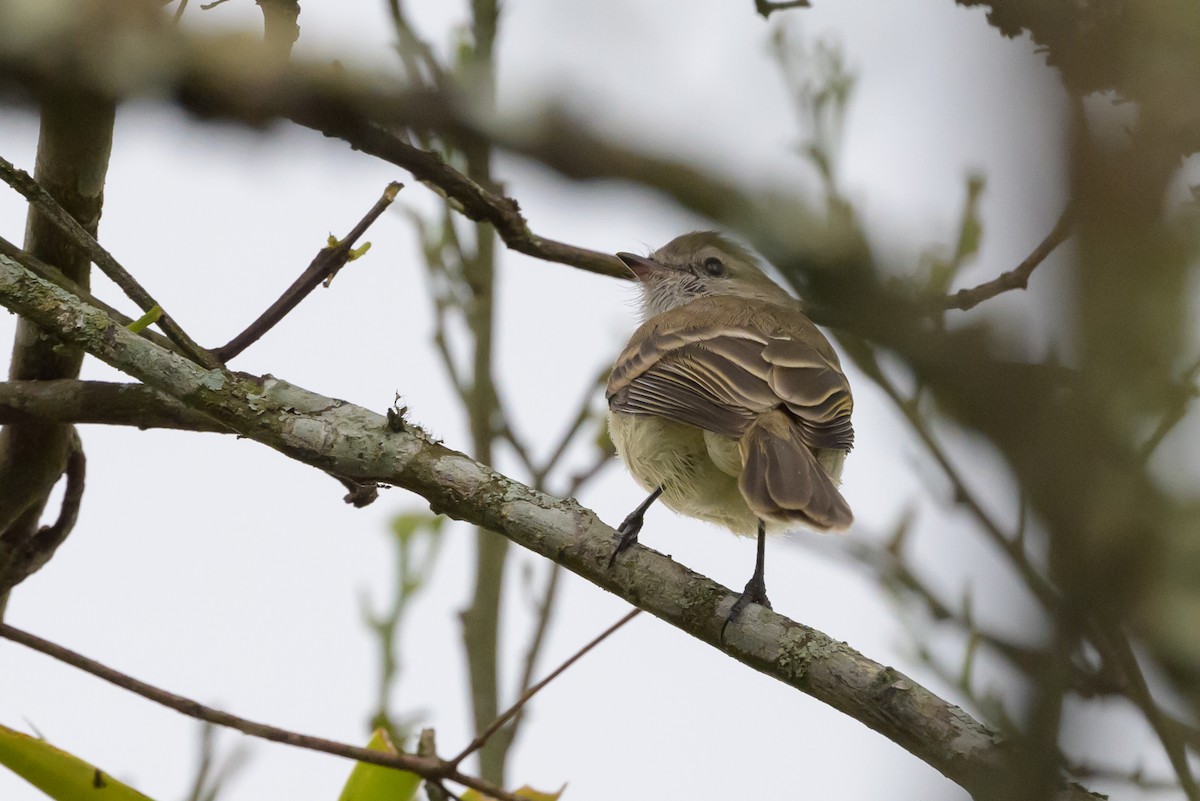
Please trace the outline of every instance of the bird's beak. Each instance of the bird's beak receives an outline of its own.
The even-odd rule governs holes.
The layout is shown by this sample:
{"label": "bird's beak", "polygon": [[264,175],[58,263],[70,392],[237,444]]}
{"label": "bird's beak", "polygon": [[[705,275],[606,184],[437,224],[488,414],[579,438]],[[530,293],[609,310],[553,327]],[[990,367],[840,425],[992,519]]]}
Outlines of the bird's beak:
{"label": "bird's beak", "polygon": [[667,268],[651,259],[627,252],[619,252],[615,255],[626,265],[639,281],[647,281],[654,275],[666,270]]}

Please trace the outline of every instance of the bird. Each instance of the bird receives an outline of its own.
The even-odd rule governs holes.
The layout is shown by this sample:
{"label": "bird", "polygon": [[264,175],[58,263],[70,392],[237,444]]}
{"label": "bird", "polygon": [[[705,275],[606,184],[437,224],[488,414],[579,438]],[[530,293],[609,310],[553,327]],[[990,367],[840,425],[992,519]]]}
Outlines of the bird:
{"label": "bird", "polygon": [[746,248],[715,231],[697,231],[679,236],[645,257],[626,252],[615,254],[635,276],[640,291],[643,321],[616,360],[607,383],[608,425],[612,442],[634,478],[651,495],[623,520],[609,566],[638,539],[647,509],[658,500],[680,514],[723,526],[739,535],[758,537],[755,571],[727,615],[720,636],[751,602],[772,608],[766,593],[764,570],[766,533],[803,526],[820,531],[845,530],[853,521],[852,511],[838,489],[846,456],[854,445],[852,391],[831,343],[802,311],[800,303],[765,274],[755,256]]}

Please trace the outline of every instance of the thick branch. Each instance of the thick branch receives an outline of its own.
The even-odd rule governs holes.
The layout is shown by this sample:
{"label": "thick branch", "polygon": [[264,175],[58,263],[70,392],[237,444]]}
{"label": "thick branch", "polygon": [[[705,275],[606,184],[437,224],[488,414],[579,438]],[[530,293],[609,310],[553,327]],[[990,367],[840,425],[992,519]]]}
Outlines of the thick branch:
{"label": "thick branch", "polygon": [[0,382],[0,425],[36,420],[65,423],[135,426],[141,429],[159,428],[222,433],[234,433],[230,429],[191,409],[167,395],[139,384],[60,379],[47,381],[20,381]]}
{"label": "thick branch", "polygon": [[[52,198],[55,208],[62,208],[91,236],[98,230],[115,110],[111,103],[86,91],[61,90],[47,93],[40,99],[41,122],[35,171],[40,184]],[[20,564],[35,564],[40,557],[30,552],[38,535],[39,520],[51,490],[66,467],[77,436],[71,427],[30,421],[21,425],[9,425],[0,430],[0,577],[0,600],[8,595],[8,579],[20,572]],[[44,380],[77,376],[82,362],[82,352],[62,346],[34,322],[24,318],[18,322],[8,377],[17,380]],[[55,263],[67,277],[86,287],[89,279],[89,257],[39,208],[31,206],[27,220],[25,247],[33,256]]]}
{"label": "thick branch", "polygon": [[[403,98],[376,92],[371,77],[311,64],[283,65],[270,50],[234,37],[190,37],[169,25],[149,29],[140,18],[136,25],[90,24],[82,13],[45,37],[11,38],[0,45],[11,45],[8,51],[0,50],[0,93],[16,85],[18,98],[49,85],[67,84],[87,88],[116,99],[148,96],[173,98],[184,107],[200,115],[236,118],[253,126],[286,117],[401,167],[454,202],[469,219],[492,224],[508,248],[537,258],[569,264],[598,274],[628,278],[627,270],[614,256],[569,245],[532,233],[515,200],[487,188],[447,164],[440,154],[412,146],[383,126],[389,124],[406,125]],[[135,46],[144,57],[133,63],[125,55]],[[104,38],[105,31],[118,31],[122,35]],[[367,115],[366,109],[391,112]]]}
{"label": "thick branch", "polygon": [[[101,312],[0,256],[0,304],[24,315],[75,345],[239,432],[296,460],[355,479],[388,483],[422,494],[434,510],[498,532],[754,668],[811,695],[880,732],[980,798],[992,797],[1012,768],[1010,753],[985,727],[898,671],[882,666],[824,634],[761,607],[750,607],[720,642],[721,628],[736,596],[726,588],[641,545],[609,571],[605,565],[617,538],[615,531],[573,500],[558,500],[535,491],[429,439],[417,427],[397,425],[366,409],[313,393],[274,378],[257,378],[214,369],[208,371],[125,330]],[[1073,784],[1062,788],[1063,798],[1095,798]]]}

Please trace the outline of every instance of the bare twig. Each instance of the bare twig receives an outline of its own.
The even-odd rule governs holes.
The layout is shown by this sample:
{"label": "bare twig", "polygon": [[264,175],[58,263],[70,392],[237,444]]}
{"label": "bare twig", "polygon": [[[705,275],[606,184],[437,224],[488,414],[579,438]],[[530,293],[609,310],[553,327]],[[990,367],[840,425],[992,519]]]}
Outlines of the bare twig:
{"label": "bare twig", "polygon": [[507,442],[525,470],[532,476],[531,483],[536,484],[538,479],[541,475],[525,442],[516,432],[508,416],[506,408],[501,404],[496,408],[501,422],[497,434],[501,439]]}
{"label": "bare twig", "polygon": [[1124,784],[1138,789],[1150,791],[1178,791],[1180,787],[1178,782],[1147,776],[1141,768],[1132,771],[1106,766],[1081,763],[1073,763],[1066,766],[1066,772],[1072,777],[1083,780],[1097,780]]}
{"label": "bare twig", "polygon": [[354,244],[370,226],[392,203],[402,187],[400,183],[392,182],[387,187],[380,198],[347,235],[335,244],[321,249],[308,267],[271,306],[242,332],[225,345],[214,350],[213,354],[224,363],[235,357],[260,338],[279,322],[322,282],[328,283],[352,258]]}
{"label": "bare twig", "polygon": [[809,0],[755,0],[755,10],[766,20],[773,12],[794,8],[801,8],[811,6]]}
{"label": "bare twig", "polygon": [[1069,237],[1073,224],[1072,209],[1069,205],[1064,211],[1051,231],[1017,267],[1004,273],[992,280],[971,288],[963,289],[939,299],[936,304],[940,310],[953,309],[968,310],[987,300],[1007,291],[1027,288],[1028,282],[1034,271],[1056,247]]}
{"label": "bare twig", "polygon": [[1200,795],[1188,761],[1185,738],[1160,708],[1154,699],[1137,658],[1125,633],[1118,630],[1103,630],[1106,642],[1096,643],[1106,658],[1116,660],[1119,668],[1130,681],[1126,695],[1139,709],[1158,737],[1172,765],[1181,787],[1188,799],[1195,801]]}
{"label": "bare twig", "polygon": [[[434,728],[425,728],[419,733],[417,748],[417,755],[425,757],[437,757],[436,734]],[[427,782],[425,789],[428,801],[447,801],[449,797],[459,798],[448,791],[444,784],[437,782]]]}
{"label": "bare twig", "polygon": [[951,484],[955,501],[965,506],[980,524],[987,537],[1009,557],[1027,587],[1047,610],[1055,608],[1060,601],[1059,592],[1037,569],[1029,560],[1020,539],[1008,535],[973,494],[921,415],[916,401],[905,397],[898,388],[879,367],[873,356],[860,341],[845,337],[838,338],[856,358],[857,363],[885,393],[903,415]]}
{"label": "bare twig", "polygon": [[589,466],[573,475],[563,496],[568,498],[575,497],[580,488],[606,467],[613,463],[613,452],[601,452]]}
{"label": "bare twig", "polygon": [[518,797],[490,783],[460,772],[454,763],[437,758],[379,751],[300,733],[247,719],[204,705],[197,701],[148,684],[71,650],[6,624],[0,624],[0,637],[11,640],[161,705],[193,718],[240,731],[249,736],[368,763],[412,772],[430,781],[451,781],[477,790],[500,801],[519,801]]}
{"label": "bare twig", "polygon": [[[518,696],[525,692],[532,686],[534,670],[547,634],[562,571],[561,565],[553,563],[548,566],[546,582],[537,609],[537,617],[529,643],[526,649],[521,679],[518,688]],[[512,729],[516,732],[523,716],[523,710],[514,721]]]}
{"label": "bare twig", "polygon": [[[82,251],[146,313],[157,307],[162,308],[155,300],[95,238],[42,187],[27,173],[0,157],[0,178],[22,195],[61,231]],[[216,367],[216,359],[187,335],[164,310],[157,323],[183,352],[198,363],[208,367]]]}
{"label": "bare twig", "polygon": [[587,653],[643,611],[639,608],[635,608],[584,646],[543,679],[524,692],[513,705],[490,724],[462,751],[449,762],[456,767],[466,758],[483,747],[490,737],[518,713],[530,699]]}
{"label": "bare twig", "polygon": [[1179,382],[1179,390],[1174,401],[1164,415],[1156,429],[1141,447],[1139,455],[1143,462],[1147,461],[1170,432],[1185,416],[1190,404],[1200,393],[1196,386],[1196,380],[1200,373],[1200,360],[1196,360],[1184,371]]}
{"label": "bare twig", "polygon": [[605,366],[587,386],[577,408],[577,412],[563,433],[559,438],[556,446],[540,468],[532,471],[535,483],[539,486],[555,468],[577,434],[592,415],[592,404],[598,387],[603,385],[612,367]]}
{"label": "bare twig", "polygon": [[[417,35],[403,10],[400,0],[387,0],[397,38],[397,48],[410,81],[432,84],[435,88],[446,86],[446,78],[440,63],[427,42]],[[428,75],[423,74],[422,70],[426,71]]]}

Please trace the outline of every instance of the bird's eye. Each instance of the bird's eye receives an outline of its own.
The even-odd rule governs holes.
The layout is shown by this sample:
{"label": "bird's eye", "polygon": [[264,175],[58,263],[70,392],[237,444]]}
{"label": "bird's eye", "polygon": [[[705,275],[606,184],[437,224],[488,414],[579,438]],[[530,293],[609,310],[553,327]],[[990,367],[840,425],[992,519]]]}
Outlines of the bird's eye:
{"label": "bird's eye", "polygon": [[703,269],[709,276],[718,277],[725,275],[726,271],[725,266],[719,258],[715,257],[708,257],[703,263]]}

